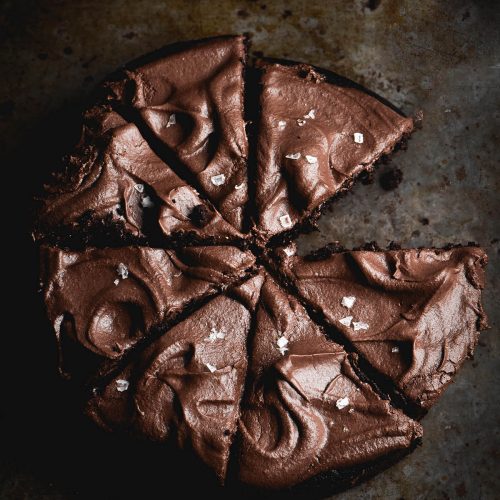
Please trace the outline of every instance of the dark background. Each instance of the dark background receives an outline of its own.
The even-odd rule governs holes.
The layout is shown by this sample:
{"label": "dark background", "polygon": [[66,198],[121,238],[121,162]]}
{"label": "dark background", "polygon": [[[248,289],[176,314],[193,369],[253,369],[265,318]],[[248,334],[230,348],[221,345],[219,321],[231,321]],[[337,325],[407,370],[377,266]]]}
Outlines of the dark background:
{"label": "dark background", "polygon": [[492,1],[373,0],[337,1],[110,1],[0,1],[0,148],[3,179],[4,323],[1,340],[0,415],[0,498],[151,498],[160,486],[166,498],[170,481],[181,473],[186,479],[186,496],[197,495],[198,474],[186,464],[160,458],[149,450],[104,438],[72,413],[73,395],[59,382],[55,369],[55,348],[36,297],[36,256],[29,233],[30,196],[61,144],[72,138],[71,116],[80,101],[102,78],[127,60],[171,42],[225,33],[248,32],[252,36],[253,52],[305,61],[345,74],[386,97],[410,114],[424,110],[423,129],[415,134],[406,153],[397,153],[392,163],[402,169],[404,178],[398,189],[386,193],[377,183],[358,186],[321,219],[320,232],[299,238],[304,251],[335,239],[350,247],[373,239],[384,245],[394,239],[409,247],[475,241],[486,247],[490,258],[485,304],[492,329],[483,333],[474,359],[466,364],[456,381],[424,420],[424,445],[392,469],[339,497],[347,499],[363,498],[378,499],[498,498],[500,494],[499,385],[500,194],[500,3]]}

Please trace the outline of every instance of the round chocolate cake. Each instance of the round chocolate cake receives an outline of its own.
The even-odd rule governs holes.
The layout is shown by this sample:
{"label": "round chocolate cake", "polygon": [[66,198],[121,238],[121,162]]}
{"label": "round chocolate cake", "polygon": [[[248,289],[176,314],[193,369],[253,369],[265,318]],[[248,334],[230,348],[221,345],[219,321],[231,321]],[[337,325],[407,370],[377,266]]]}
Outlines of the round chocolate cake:
{"label": "round chocolate cake", "polygon": [[297,256],[293,237],[314,226],[324,207],[408,139],[415,122],[378,95],[336,74],[300,63],[263,59],[247,65],[245,37],[227,36],[169,46],[123,67],[101,85],[83,115],[80,140],[55,170],[40,199],[34,233],[41,252],[41,278],[46,309],[58,343],[60,372],[83,396],[85,413],[106,431],[159,443],[175,453],[186,454],[223,483],[253,491],[317,488],[324,493],[346,488],[404,456],[421,441],[423,430],[418,421],[434,403],[475,348],[480,330],[487,326],[480,300],[487,255],[474,244],[437,249],[378,248],[374,243],[350,251],[334,243],[307,256]]}

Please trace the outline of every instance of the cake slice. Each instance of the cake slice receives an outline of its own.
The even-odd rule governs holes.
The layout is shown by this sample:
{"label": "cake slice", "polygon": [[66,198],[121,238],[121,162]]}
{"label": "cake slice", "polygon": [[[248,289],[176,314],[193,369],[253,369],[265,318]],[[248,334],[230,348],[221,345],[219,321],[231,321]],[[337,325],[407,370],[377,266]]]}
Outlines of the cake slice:
{"label": "cake slice", "polygon": [[303,64],[286,65],[263,61],[261,69],[260,115],[256,153],[257,169],[255,184],[255,233],[263,242],[282,233],[290,233],[296,228],[313,223],[319,217],[322,206],[336,194],[349,188],[360,172],[372,170],[375,162],[383,155],[389,154],[399,142],[413,130],[413,120],[404,116],[385,101],[346,79]]}
{"label": "cake slice", "polygon": [[154,153],[135,125],[128,123],[118,114],[107,107],[96,106],[85,114],[81,140],[75,151],[66,161],[66,168],[55,177],[41,200],[35,236],[39,239],[47,238],[51,241],[61,241],[66,244],[72,242],[98,245],[114,243],[124,244],[143,239],[155,241],[171,241],[223,243],[236,240],[242,236],[236,229],[224,220],[211,204],[201,198],[194,188],[177,176],[175,172]]}
{"label": "cake slice", "polygon": [[129,350],[155,328],[173,321],[192,306],[230,284],[242,279],[255,260],[252,254],[231,246],[187,247],[176,251],[138,247],[109,248],[103,249],[90,248],[80,252],[73,252],[51,247],[41,247],[42,286],[47,313],[58,343],[60,372],[68,376],[87,377],[97,372],[106,372]]}
{"label": "cake slice", "polygon": [[327,488],[326,493],[350,485],[369,473],[373,467],[381,467],[389,457],[393,460],[411,450],[423,433],[420,425],[379,397],[368,384],[360,380],[353,366],[352,359],[341,346],[327,339],[321,329],[311,320],[299,301],[282,290],[268,273],[262,272],[239,287],[241,295],[245,295],[255,311],[254,326],[249,342],[249,362],[247,387],[242,403],[237,452],[237,468],[240,481],[259,489],[286,489],[305,482]]}
{"label": "cake slice", "polygon": [[209,198],[226,220],[239,230],[243,229],[244,206],[248,198],[247,189],[247,166],[248,144],[245,128],[244,111],[244,62],[246,57],[245,40],[243,36],[223,36],[209,39],[172,45],[128,65],[122,78],[109,83],[113,100],[127,109],[132,106],[135,110],[134,116],[141,125],[141,130],[149,141],[156,144],[162,155],[177,165],[184,179]]}
{"label": "cake slice", "polygon": [[224,481],[232,439],[236,429],[247,364],[246,351],[246,341],[251,322],[250,312],[242,303],[221,294],[197,310],[186,319],[169,330],[134,359],[113,379],[103,387],[96,389],[87,407],[87,413],[102,427],[110,431],[120,431],[158,442],[176,446],[183,450],[193,453],[217,475],[220,481]]}
{"label": "cake slice", "polygon": [[334,247],[324,249],[306,258],[282,253],[281,271],[307,304],[322,315],[325,321],[338,332],[381,374],[392,382],[407,400],[426,410],[432,406],[459,369],[466,358],[472,355],[481,329],[486,328],[487,322],[481,303],[481,292],[484,282],[484,269],[488,258],[481,248],[470,246],[447,249],[419,249],[376,251],[341,251],[336,253]]}

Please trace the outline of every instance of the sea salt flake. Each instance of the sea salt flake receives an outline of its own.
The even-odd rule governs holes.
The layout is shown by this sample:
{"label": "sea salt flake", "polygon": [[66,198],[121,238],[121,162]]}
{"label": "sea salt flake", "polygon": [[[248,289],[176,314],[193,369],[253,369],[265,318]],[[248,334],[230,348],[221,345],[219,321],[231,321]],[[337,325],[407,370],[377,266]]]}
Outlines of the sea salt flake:
{"label": "sea salt flake", "polygon": [[140,193],[143,193],[144,191],[144,185],[142,184],[135,184],[134,187],[134,189]]}
{"label": "sea salt flake", "polygon": [[284,156],[286,157],[284,158],[293,159],[295,160],[300,158],[301,157],[301,153],[299,152],[295,153],[290,153]]}
{"label": "sea salt flake", "polygon": [[211,373],[214,373],[217,369],[217,368],[209,363],[206,363],[206,366]]}
{"label": "sea salt flake", "polygon": [[307,119],[307,118],[314,119],[315,117],[316,110],[315,109],[311,109],[305,116],[304,114],[304,118]]}
{"label": "sea salt flake", "polygon": [[285,356],[285,355],[288,350],[288,348],[284,347],[282,348],[280,348],[278,349],[281,355],[284,356]]}
{"label": "sea salt flake", "polygon": [[351,324],[353,317],[354,316],[347,316],[339,320],[340,323],[345,326],[349,327]]}
{"label": "sea salt flake", "polygon": [[369,327],[370,326],[366,323],[362,322],[353,322],[353,327],[355,331],[362,330],[367,330]]}
{"label": "sea salt flake", "polygon": [[353,134],[354,138],[354,142],[360,144],[362,144],[364,141],[364,136],[363,134],[359,132],[356,132]]}
{"label": "sea salt flake", "polygon": [[286,247],[285,249],[284,247],[284,252],[288,257],[293,256],[295,254],[295,250],[294,249],[290,247]]}
{"label": "sea salt flake", "polygon": [[296,120],[298,121],[297,122],[298,126],[304,126],[306,124],[306,120],[305,120],[301,118],[300,118]]}
{"label": "sea salt flake", "polygon": [[152,200],[149,196],[145,196],[142,200],[141,203],[142,207],[146,208],[150,208],[154,206],[154,202]]}
{"label": "sea salt flake", "polygon": [[313,164],[317,163],[318,162],[317,157],[310,155],[305,155],[305,157],[308,163]]}
{"label": "sea salt flake", "polygon": [[129,386],[129,382],[127,380],[121,379],[117,379],[119,380],[116,380],[117,391],[119,392],[123,392],[128,390]]}
{"label": "sea salt flake", "polygon": [[286,127],[286,121],[284,120],[279,120],[278,123],[278,127],[281,131],[282,130]]}
{"label": "sea salt flake", "polygon": [[126,265],[122,263],[119,263],[117,270],[118,275],[123,279],[127,279],[129,275],[129,271]]}
{"label": "sea salt flake", "polygon": [[286,337],[282,336],[278,339],[277,344],[279,348],[283,348],[287,346],[288,344],[288,340]]}
{"label": "sea salt flake", "polygon": [[350,408],[348,411],[348,413],[352,414],[352,412],[353,414],[355,410],[354,409],[354,408]]}
{"label": "sea salt flake", "polygon": [[396,346],[392,348],[391,351],[393,353],[398,353],[399,351],[399,347]]}
{"label": "sea salt flake", "polygon": [[219,339],[224,339],[225,337],[225,333],[222,331],[218,331],[217,329],[213,328],[212,329],[209,335],[209,336],[206,340],[213,342]]}
{"label": "sea salt flake", "polygon": [[239,190],[243,188],[244,187],[244,183],[240,183],[242,184],[235,185],[235,190]]}
{"label": "sea salt flake", "polygon": [[344,426],[343,428],[343,432],[347,433],[349,430],[347,426]]}
{"label": "sea salt flake", "polygon": [[119,284],[120,280],[118,278],[114,280],[114,285],[117,286]]}
{"label": "sea salt flake", "polygon": [[281,222],[282,227],[287,228],[291,228],[293,224],[290,217],[287,213],[279,218],[280,224]]}
{"label": "sea salt flake", "polygon": [[176,116],[175,114],[171,114],[167,122],[166,126],[167,128],[171,126],[176,124]]}
{"label": "sea salt flake", "polygon": [[344,296],[341,301],[341,305],[349,309],[353,306],[356,300],[357,299],[353,296]]}
{"label": "sea salt flake", "polygon": [[225,182],[225,175],[223,174],[217,174],[219,175],[212,176],[211,179],[212,184],[216,186],[220,186],[224,184]]}
{"label": "sea salt flake", "polygon": [[344,397],[339,399],[336,401],[336,407],[340,410],[348,406],[349,404],[349,399],[348,397]]}

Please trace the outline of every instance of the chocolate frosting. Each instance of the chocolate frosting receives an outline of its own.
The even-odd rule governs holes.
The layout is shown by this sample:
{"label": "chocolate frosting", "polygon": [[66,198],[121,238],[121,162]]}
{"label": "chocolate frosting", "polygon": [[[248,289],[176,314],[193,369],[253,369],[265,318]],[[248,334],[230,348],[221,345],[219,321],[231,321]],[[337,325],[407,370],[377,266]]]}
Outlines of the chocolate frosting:
{"label": "chocolate frosting", "polygon": [[382,155],[389,153],[400,140],[413,129],[413,120],[402,116],[375,97],[356,88],[331,82],[316,70],[306,65],[285,66],[278,64],[263,64],[261,77],[260,116],[257,150],[256,207],[257,212],[256,233],[264,239],[290,229],[298,223],[303,222],[317,209],[340,190],[349,187],[353,178],[363,171],[372,168],[373,163]]}
{"label": "chocolate frosting", "polygon": [[[320,260],[309,260],[296,256],[288,257],[282,253],[282,270],[310,306],[321,312],[329,323],[350,341],[362,356],[375,368],[393,381],[406,397],[427,409],[434,403],[466,358],[472,354],[478,339],[479,330],[486,327],[486,319],[480,302],[487,257],[483,250],[476,247],[461,247],[448,250],[417,249],[390,251],[359,251],[335,253]],[[344,297],[355,297],[355,303],[349,308],[342,304]]]}
{"label": "chocolate frosting", "polygon": [[203,191],[218,209],[225,219],[238,229],[242,230],[244,205],[247,201],[247,167],[248,143],[245,129],[243,88],[243,63],[245,59],[245,40],[243,36],[213,38],[184,46],[179,50],[171,50],[160,58],[141,66],[134,65],[127,69],[125,80],[111,84],[115,100],[137,109],[141,120],[195,178]]}
{"label": "chocolate frosting", "polygon": [[[411,449],[422,434],[421,426],[382,398],[376,382],[387,379],[407,401],[426,409],[432,405],[475,346],[480,328],[487,326],[480,301],[486,255],[476,247],[441,250],[340,251],[333,247],[308,258],[294,256],[293,247],[273,251],[279,234],[297,229],[317,218],[322,207],[412,131],[413,123],[380,97],[339,76],[301,64],[258,63],[261,77],[255,172],[247,168],[248,146],[244,117],[245,37],[228,36],[171,46],[126,66],[101,86],[99,99],[84,114],[80,141],[41,199],[35,239],[76,247],[81,240],[86,248],[78,252],[47,246],[41,248],[41,276],[48,317],[58,342],[60,371],[88,390],[87,414],[105,430],[124,432],[190,452],[225,481],[231,449],[234,454],[235,476],[249,487],[274,489],[290,488],[331,470],[352,482],[363,476],[368,463]],[[249,246],[274,275],[256,265],[257,256],[231,245]],[[176,250],[130,246],[131,242],[168,247]],[[248,177],[256,198],[248,201]],[[344,347],[325,337],[324,328]],[[118,243],[108,225],[118,230]],[[278,274],[286,290],[275,282]]]}
{"label": "chocolate frosting", "polygon": [[127,247],[116,249],[87,249],[81,252],[72,252],[50,247],[43,247],[41,253],[43,291],[49,319],[53,326],[59,347],[61,372],[68,374],[76,373],[85,366],[80,356],[74,357],[74,352],[86,352],[101,360],[115,360],[139,341],[155,326],[172,319],[191,304],[242,278],[255,261],[252,254],[230,246],[215,247],[189,247],[176,251],[135,247]]}
{"label": "chocolate frosting", "polygon": [[98,424],[108,430],[132,432],[158,442],[174,441],[181,449],[191,450],[223,480],[225,476],[231,443],[236,429],[247,364],[246,351],[246,341],[250,323],[250,311],[239,302],[224,296],[218,296],[192,314],[189,318],[175,326],[143,352],[89,401],[87,412]]}
{"label": "chocolate frosting", "polygon": [[[199,239],[214,238],[221,242],[236,239],[242,235],[222,218],[216,210],[200,198],[196,190],[178,177],[172,169],[153,152],[135,125],[125,122],[121,116],[107,107],[95,107],[86,114],[80,142],[74,154],[67,158],[64,174],[55,178],[53,184],[48,187],[48,195],[43,199],[39,214],[39,228],[36,236],[43,237],[45,229],[63,225],[73,226],[73,230],[77,230],[78,224],[88,212],[97,220],[109,218],[124,229],[125,233],[137,236],[151,236],[151,226],[168,237],[185,233],[194,233]],[[204,205],[206,215],[201,225],[192,217],[193,209]]]}
{"label": "chocolate frosting", "polygon": [[[391,408],[388,402],[383,400],[365,383],[358,378],[345,351],[337,344],[328,340],[318,326],[312,322],[298,300],[284,292],[267,273],[262,272],[260,278],[254,278],[254,298],[260,286],[255,307],[255,325],[251,344],[249,368],[249,387],[242,402],[239,443],[239,477],[244,483],[263,488],[287,488],[328,470],[350,467],[365,463],[393,451],[408,448],[422,433],[420,426],[400,412]],[[286,344],[280,344],[280,339],[286,339]]]}

